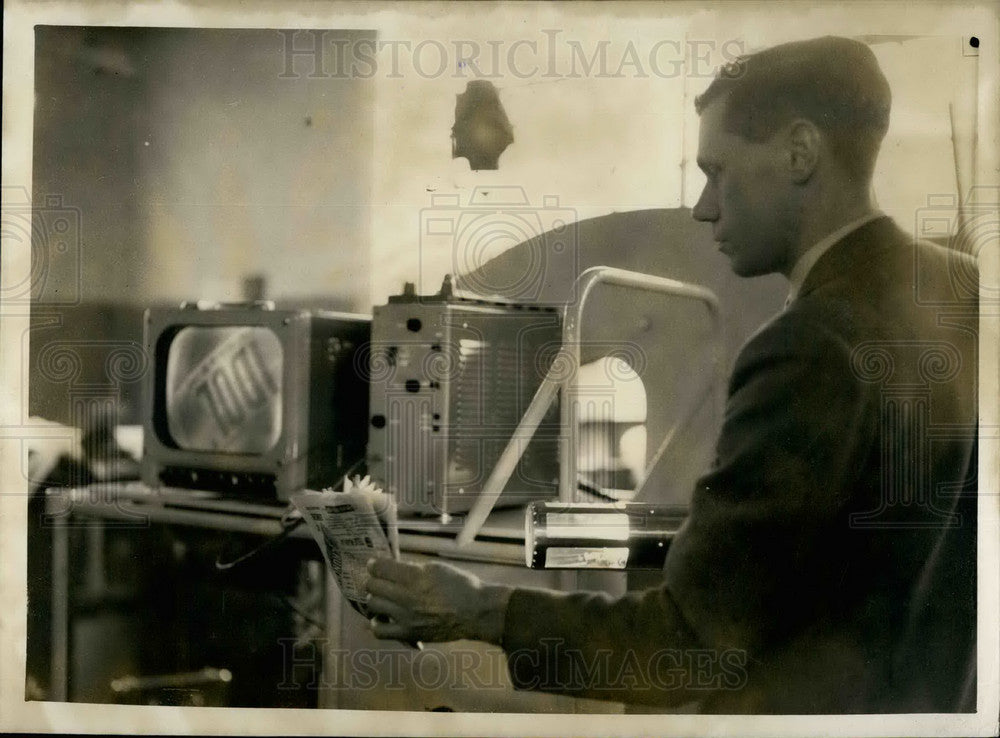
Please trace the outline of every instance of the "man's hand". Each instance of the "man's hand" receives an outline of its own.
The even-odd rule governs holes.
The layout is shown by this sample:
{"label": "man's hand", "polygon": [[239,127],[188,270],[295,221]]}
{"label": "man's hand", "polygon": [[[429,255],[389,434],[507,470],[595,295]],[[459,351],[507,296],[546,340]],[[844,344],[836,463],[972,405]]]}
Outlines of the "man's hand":
{"label": "man's hand", "polygon": [[372,629],[377,638],[408,641],[439,642],[467,639],[485,641],[499,646],[503,631],[504,618],[511,587],[483,583],[477,577],[440,562],[417,564],[382,558],[369,562],[368,569],[371,576],[367,583],[369,594],[368,607],[371,612],[390,618],[388,623],[373,618]]}

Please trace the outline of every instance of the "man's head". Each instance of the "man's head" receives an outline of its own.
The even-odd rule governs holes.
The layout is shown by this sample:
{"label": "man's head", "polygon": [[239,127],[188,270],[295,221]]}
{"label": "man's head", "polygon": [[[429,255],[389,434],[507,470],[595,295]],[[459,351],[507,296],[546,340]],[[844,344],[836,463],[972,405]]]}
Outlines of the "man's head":
{"label": "man's head", "polygon": [[781,45],[744,57],[723,69],[694,104],[701,118],[698,161],[709,180],[693,213],[696,219],[712,223],[714,235],[738,275],[747,276],[791,270],[810,215],[825,207],[835,213],[855,200],[867,199],[878,150],[888,126],[891,97],[889,87],[869,47],[847,38],[826,37]]}

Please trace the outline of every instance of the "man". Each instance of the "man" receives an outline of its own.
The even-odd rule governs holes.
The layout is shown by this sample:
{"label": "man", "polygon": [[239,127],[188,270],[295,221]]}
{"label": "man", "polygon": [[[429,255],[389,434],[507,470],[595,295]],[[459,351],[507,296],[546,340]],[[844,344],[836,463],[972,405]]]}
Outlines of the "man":
{"label": "man", "polygon": [[503,646],[515,686],[666,706],[698,701],[702,711],[780,713],[959,711],[975,709],[975,499],[976,271],[971,259],[931,244],[915,243],[875,208],[870,189],[876,157],[889,120],[890,90],[869,48],[855,41],[830,37],[781,45],[745,58],[720,74],[695,104],[701,117],[698,163],[708,180],[692,215],[707,224],[737,274],[749,277],[779,271],[791,282],[787,308],[747,341],[734,367],[715,463],[695,488],[689,518],[670,546],[660,587],[616,599],[597,593],[560,593],[488,584],[442,563],[424,566],[380,560],[371,564],[371,609],[389,618],[372,624],[377,637],[432,641],[474,638]]}

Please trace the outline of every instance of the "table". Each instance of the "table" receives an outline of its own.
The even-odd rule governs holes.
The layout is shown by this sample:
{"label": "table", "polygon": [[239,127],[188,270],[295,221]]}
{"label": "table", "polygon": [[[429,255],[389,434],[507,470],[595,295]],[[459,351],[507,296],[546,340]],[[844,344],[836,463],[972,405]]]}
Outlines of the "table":
{"label": "table", "polygon": [[[502,651],[479,643],[435,644],[419,652],[403,644],[375,640],[362,619],[340,595],[332,576],[326,573],[323,627],[318,666],[293,660],[292,667],[304,668],[317,690],[317,706],[326,708],[544,712],[622,712],[620,704],[514,691],[507,678]],[[285,506],[220,498],[212,493],[164,488],[155,491],[135,481],[48,491],[45,514],[52,531],[52,612],[51,697],[61,702],[67,699],[70,668],[72,603],[69,537],[73,528],[84,528],[88,551],[97,551],[105,529],[145,527],[162,524],[253,535],[265,540],[280,534]],[[527,586],[602,589],[619,595],[625,588],[625,574],[613,572],[530,571],[524,564],[523,509],[495,510],[471,543],[460,548],[454,541],[463,521],[444,522],[436,518],[412,518],[400,520],[400,547],[408,559],[440,557],[460,562],[463,567],[485,578]],[[320,567],[323,559],[306,526],[297,526],[288,536],[302,543]]]}

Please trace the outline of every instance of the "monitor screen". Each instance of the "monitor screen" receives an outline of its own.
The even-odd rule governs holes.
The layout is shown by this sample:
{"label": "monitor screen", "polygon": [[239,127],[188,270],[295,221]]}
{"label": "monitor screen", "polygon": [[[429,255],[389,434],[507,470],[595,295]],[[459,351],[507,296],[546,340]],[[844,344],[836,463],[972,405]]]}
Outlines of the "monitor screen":
{"label": "monitor screen", "polygon": [[262,453],[271,449],[279,439],[282,426],[282,393],[283,352],[280,340],[270,329],[262,327],[228,326],[186,326],[177,332],[170,345],[167,357],[165,394],[168,430],[176,446],[185,450],[247,454]]}

